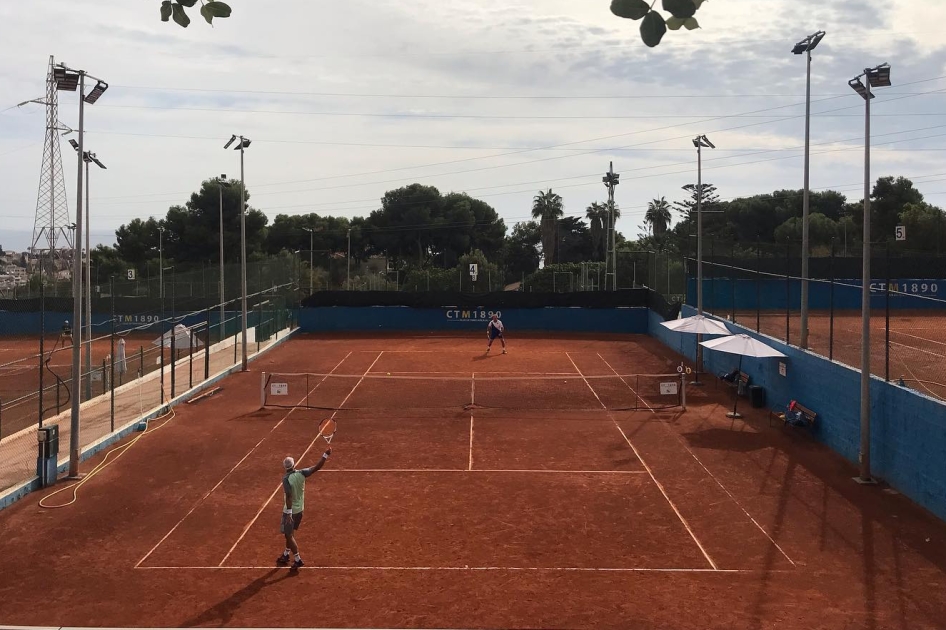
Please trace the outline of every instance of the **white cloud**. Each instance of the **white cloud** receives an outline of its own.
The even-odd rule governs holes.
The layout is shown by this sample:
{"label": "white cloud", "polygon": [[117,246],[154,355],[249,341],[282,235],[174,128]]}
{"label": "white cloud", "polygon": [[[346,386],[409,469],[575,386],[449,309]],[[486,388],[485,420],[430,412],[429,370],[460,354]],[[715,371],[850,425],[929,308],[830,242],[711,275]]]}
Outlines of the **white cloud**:
{"label": "white cloud", "polygon": [[[803,126],[804,63],[788,52],[795,41],[820,28],[828,32],[813,61],[813,120],[812,186],[856,185],[861,177],[862,102],[845,84],[860,68],[887,60],[893,65],[894,87],[875,101],[873,173],[914,176],[942,172],[942,129],[889,134],[944,125],[943,96],[912,93],[946,88],[946,80],[908,84],[945,75],[946,48],[930,25],[946,19],[946,7],[932,9],[921,0],[896,0],[892,4],[858,0],[710,0],[700,11],[701,31],[669,33],[660,48],[649,50],[639,40],[636,23],[611,16],[607,0],[458,1],[313,3],[302,0],[234,4],[234,16],[209,29],[199,17],[187,30],[157,21],[158,0],[47,0],[42,3],[2,3],[0,10],[6,33],[0,44],[0,109],[42,94],[48,54],[106,79],[112,87],[97,105],[87,108],[88,145],[110,167],[92,181],[93,236],[110,243],[114,228],[136,216],[163,215],[169,205],[184,202],[201,180],[222,172],[238,175],[238,159],[221,145],[234,132],[255,140],[247,155],[247,184],[255,204],[273,218],[277,213],[329,212],[348,216],[368,214],[386,189],[417,181],[481,196],[512,223],[527,216],[535,190],[551,187],[562,194],[570,215],[605,197],[600,177],[612,159],[623,178],[616,195],[625,212],[618,228],[633,237],[650,198],[682,198],[681,185],[695,181],[695,155],[688,138],[706,132],[720,148],[707,154],[705,180],[716,185],[722,198],[800,187]],[[0,213],[4,218],[0,244],[25,248],[32,230],[44,125],[41,107],[0,113]],[[632,96],[627,99],[492,99],[475,97],[510,96]],[[75,95],[63,94],[61,118],[76,127]],[[66,180],[74,208],[74,164],[71,150],[64,144]],[[561,145],[596,138],[608,139],[525,153],[516,148]],[[382,114],[464,115],[457,118],[386,117]],[[946,188],[931,182],[920,189],[933,194]]]}

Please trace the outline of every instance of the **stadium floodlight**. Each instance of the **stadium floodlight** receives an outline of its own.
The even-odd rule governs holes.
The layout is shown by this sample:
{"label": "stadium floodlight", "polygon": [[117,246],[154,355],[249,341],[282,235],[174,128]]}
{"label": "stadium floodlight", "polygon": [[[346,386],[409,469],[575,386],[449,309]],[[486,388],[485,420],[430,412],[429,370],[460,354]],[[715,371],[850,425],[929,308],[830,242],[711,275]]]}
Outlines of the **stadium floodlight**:
{"label": "stadium floodlight", "polygon": [[820,30],[815,33],[808,36],[800,42],[796,43],[791,52],[796,55],[804,53],[809,53],[814,50],[826,34],[825,31]]}
{"label": "stadium floodlight", "polygon": [[54,77],[59,91],[76,91],[80,82],[81,73],[71,69],[60,63],[54,70]]}
{"label": "stadium floodlight", "polygon": [[86,95],[84,99],[87,104],[94,104],[108,88],[108,84],[102,80],[96,79],[96,84],[88,95]]}
{"label": "stadium floodlight", "polygon": [[805,126],[805,141],[803,179],[803,197],[801,275],[800,310],[800,348],[808,349],[809,287],[809,256],[810,242],[809,238],[810,222],[810,145],[811,63],[812,57],[811,53],[825,36],[825,31],[819,30],[794,45],[792,53],[798,55],[806,53],[806,103]]}
{"label": "stadium floodlight", "polygon": [[891,85],[889,64],[885,63],[866,69],[847,83],[865,100],[865,130],[863,219],[862,252],[862,312],[860,402],[860,417],[859,476],[854,479],[859,483],[866,484],[876,483],[871,477],[870,438],[870,299],[871,258],[870,163],[870,101],[874,96],[871,91],[871,87],[885,87]]}
{"label": "stadium floodlight", "polygon": [[[715,149],[715,145],[704,135],[699,135],[692,139],[693,144],[697,149],[698,161],[697,208],[697,309],[699,315],[703,316],[703,284],[702,261],[702,198],[703,194],[702,185],[701,151],[703,147]],[[701,345],[702,335],[697,338],[697,364],[696,375],[693,385],[702,385],[699,379],[703,366],[703,354]]]}
{"label": "stadium floodlight", "polygon": [[239,138],[240,142],[233,150],[240,150],[241,188],[240,225],[241,235],[241,316],[242,354],[241,369],[245,372],[248,368],[247,345],[247,292],[246,265],[247,261],[246,246],[245,207],[244,150],[250,146],[251,141],[241,135],[233,134],[224,146],[225,150]]}

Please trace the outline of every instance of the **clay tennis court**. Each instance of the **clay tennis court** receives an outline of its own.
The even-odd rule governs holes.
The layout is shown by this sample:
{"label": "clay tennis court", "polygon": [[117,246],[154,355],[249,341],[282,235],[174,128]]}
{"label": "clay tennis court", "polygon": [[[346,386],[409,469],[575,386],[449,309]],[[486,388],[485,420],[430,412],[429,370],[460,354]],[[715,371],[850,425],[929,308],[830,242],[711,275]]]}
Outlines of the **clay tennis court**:
{"label": "clay tennis court", "polygon": [[[4,406],[0,427],[0,437],[11,435],[26,427],[36,425],[38,420],[38,406],[37,399],[40,380],[39,335],[29,337],[0,337],[0,400]],[[49,418],[68,406],[71,391],[72,357],[72,345],[57,334],[48,334],[44,340],[44,369],[43,378],[45,416]],[[115,337],[116,348],[120,337],[125,339],[128,369],[132,378],[143,365],[145,372],[156,369],[155,362],[160,356],[160,349],[153,346],[151,342],[158,337],[158,333],[134,332]],[[111,339],[107,336],[93,339],[91,351],[93,368],[100,368],[111,353]],[[92,382],[92,396],[103,394],[105,382],[100,379]],[[85,347],[81,351],[81,363],[85,372]],[[165,350],[166,360],[170,362],[170,350]],[[62,382],[57,384],[57,374]]]}
{"label": "clay tennis court", "polygon": [[[931,310],[892,311],[890,313],[890,334],[889,373],[891,381],[903,378],[907,386],[929,396],[946,401],[946,312]],[[861,362],[861,311],[839,311],[834,312],[833,359],[858,369]],[[886,372],[885,333],[885,310],[877,309],[871,313],[871,373],[883,378]],[[830,312],[826,311],[811,311],[809,321],[809,349],[828,357],[831,344]],[[759,316],[760,332],[784,341],[786,334],[786,312],[763,311]],[[800,313],[792,311],[789,320],[789,340],[794,346],[800,342]],[[736,313],[736,322],[755,331],[757,323],[755,310]]]}
{"label": "clay tennis court", "polygon": [[[731,400],[725,387],[688,388],[686,409],[624,411],[630,401],[652,400],[631,390],[632,374],[671,374],[680,360],[648,336],[510,337],[510,354],[484,356],[482,336],[303,336],[282,345],[220,384],[222,391],[193,405],[183,405],[82,486],[74,505],[45,511],[36,502],[64,485],[35,494],[1,513],[0,619],[3,623],[55,626],[158,626],[556,628],[940,628],[946,601],[946,525],[891,490],[856,485],[853,467],[801,433],[768,426],[764,410],[747,409],[741,422],[724,417]],[[314,463],[326,446],[317,435],[319,420],[332,415],[339,425],[327,467],[309,480],[300,544],[306,567],[295,573],[274,566],[284,542],[278,532],[281,460],[290,453],[304,465]],[[260,408],[262,373],[317,373],[303,393],[286,377],[294,403],[307,398],[324,409]],[[70,491],[50,499],[66,503]]]}

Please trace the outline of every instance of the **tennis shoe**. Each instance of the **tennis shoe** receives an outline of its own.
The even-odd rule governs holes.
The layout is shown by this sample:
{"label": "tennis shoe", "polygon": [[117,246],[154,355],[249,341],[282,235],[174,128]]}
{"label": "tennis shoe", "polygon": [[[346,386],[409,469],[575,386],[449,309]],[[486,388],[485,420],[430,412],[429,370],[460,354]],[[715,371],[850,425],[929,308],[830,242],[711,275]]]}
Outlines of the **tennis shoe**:
{"label": "tennis shoe", "polygon": [[505,349],[503,349],[502,354],[505,354],[503,355],[507,354],[507,350]]}
{"label": "tennis shoe", "polygon": [[290,560],[290,555],[286,554],[282,554],[276,559],[276,564],[282,566],[289,564]]}
{"label": "tennis shoe", "polygon": [[297,570],[302,567],[304,566],[304,562],[300,559],[299,560],[295,560],[290,567],[291,570]]}

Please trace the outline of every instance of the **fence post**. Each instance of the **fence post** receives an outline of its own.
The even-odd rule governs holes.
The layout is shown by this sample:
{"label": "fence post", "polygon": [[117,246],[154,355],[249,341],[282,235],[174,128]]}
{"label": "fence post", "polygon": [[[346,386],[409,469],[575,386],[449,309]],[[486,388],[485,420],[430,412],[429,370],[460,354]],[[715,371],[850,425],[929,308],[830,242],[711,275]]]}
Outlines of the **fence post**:
{"label": "fence post", "polygon": [[206,326],[207,333],[205,342],[204,361],[204,378],[205,380],[209,378],[209,350],[211,342],[211,311],[208,307],[206,317]]}
{"label": "fence post", "polygon": [[885,381],[889,382],[890,335],[890,245],[888,240],[885,250],[885,337]]}
{"label": "fence post", "polygon": [[110,376],[109,380],[110,388],[110,432],[114,432],[115,418],[114,410],[115,394],[115,387],[114,383],[115,375],[115,330],[116,326],[115,321],[115,301],[114,274],[110,278],[111,317],[110,355]]}
{"label": "fence post", "polygon": [[141,378],[143,376],[144,372],[143,366],[144,354],[143,346],[139,345],[139,363],[138,378]]}
{"label": "fence post", "polygon": [[710,239],[710,262],[706,266],[709,271],[710,277],[710,290],[709,294],[710,298],[710,305],[709,312],[715,315],[716,314],[715,303],[715,268],[714,264],[715,258],[715,239]]}
{"label": "fence post", "polygon": [[786,316],[786,330],[785,343],[790,346],[790,306],[791,302],[790,267],[790,242],[786,246],[786,266],[785,270],[786,286],[786,308],[785,312]]}
{"label": "fence post", "polygon": [[170,340],[171,356],[171,387],[170,398],[174,399],[176,392],[176,332],[173,324],[170,332],[171,336]]}
{"label": "fence post", "polygon": [[45,326],[45,300],[44,281],[41,275],[40,282],[40,321],[39,360],[39,385],[38,396],[39,418],[39,427],[42,428],[43,424],[44,375],[44,348]]}
{"label": "fence post", "polygon": [[[164,370],[165,366],[164,347],[163,332],[159,340],[160,364],[161,375],[160,373],[160,386],[161,390],[160,395],[160,401],[162,405],[165,400],[165,386],[164,388],[165,380]],[[163,321],[161,328],[163,331]]]}
{"label": "fence post", "polygon": [[102,364],[102,376],[103,386],[102,395],[105,395],[107,393],[110,383],[106,380],[107,368],[107,361],[103,357]]}
{"label": "fence post", "polygon": [[756,325],[757,333],[761,333],[761,291],[760,287],[761,263],[761,241],[760,238],[757,242],[757,257],[756,280]]}
{"label": "fence post", "polygon": [[832,238],[831,254],[829,267],[830,283],[829,312],[829,360],[833,360],[834,315],[835,274],[834,270],[835,258],[835,242]]}
{"label": "fence post", "polygon": [[735,254],[735,244],[732,244],[731,249],[731,254],[729,272],[730,277],[729,279],[731,290],[731,321],[736,324],[736,306],[735,308],[736,293],[735,289],[736,285]]}

